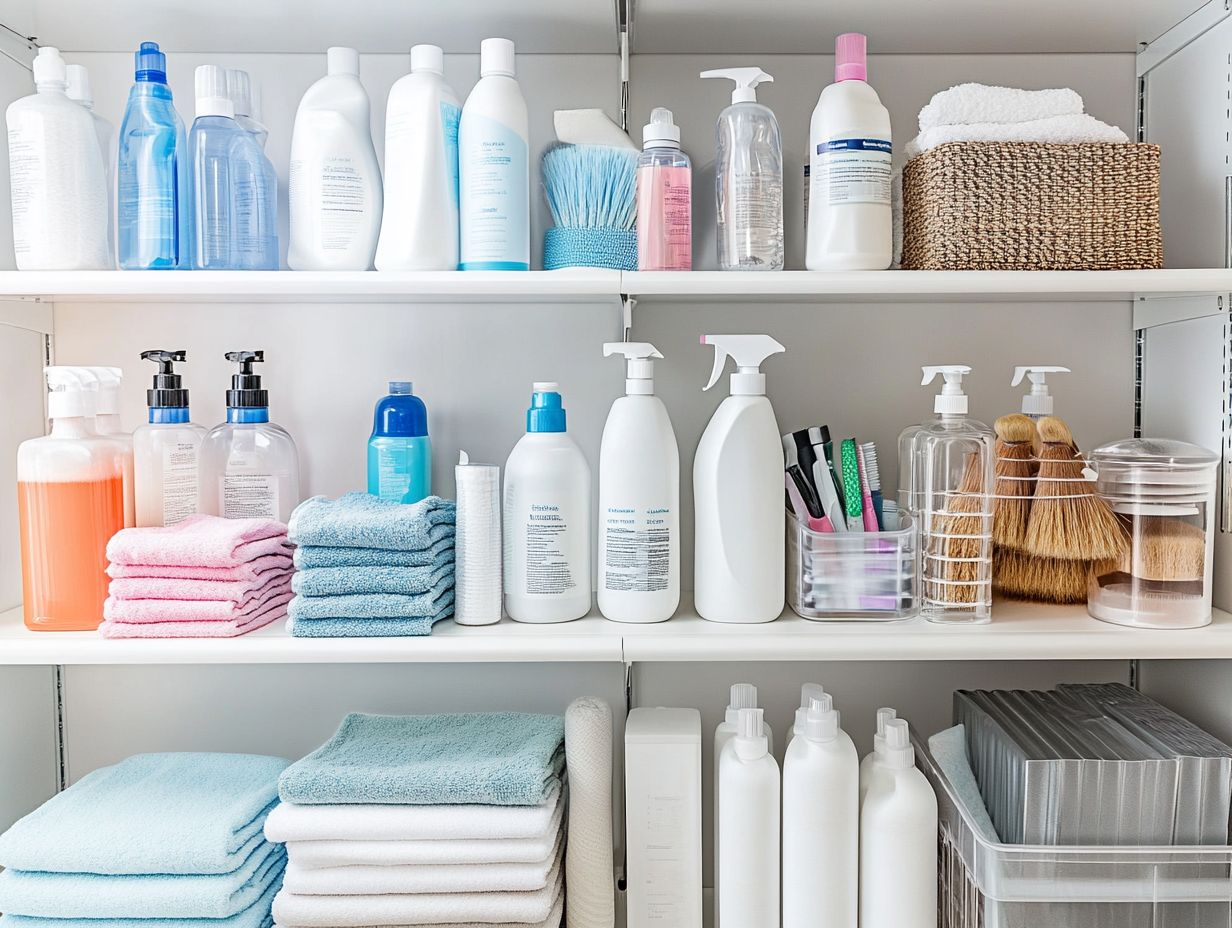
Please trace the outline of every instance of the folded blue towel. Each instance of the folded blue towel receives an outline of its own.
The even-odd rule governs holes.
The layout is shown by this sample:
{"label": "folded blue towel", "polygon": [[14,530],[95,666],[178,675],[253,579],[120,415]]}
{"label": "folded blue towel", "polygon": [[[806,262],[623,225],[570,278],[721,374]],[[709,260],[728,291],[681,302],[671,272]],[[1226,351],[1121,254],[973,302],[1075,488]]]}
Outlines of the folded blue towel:
{"label": "folded blue towel", "polygon": [[430,566],[408,567],[394,567],[390,566],[368,567],[311,568],[297,572],[292,578],[292,590],[297,594],[312,597],[358,594],[362,595],[384,593],[415,596],[439,589],[444,581],[449,580],[451,584],[454,573],[454,560],[452,551],[440,563]]}
{"label": "folded blue towel", "polygon": [[277,779],[289,763],[288,759],[258,755],[204,753],[137,754],[113,766],[95,770],[16,823],[0,837],[0,866],[21,870],[108,874],[215,874],[236,871],[259,843],[265,816],[277,798]]}
{"label": "folded blue towel", "polygon": [[433,617],[401,619],[397,618],[366,618],[288,619],[286,628],[293,637],[315,638],[380,637],[420,637],[429,635],[437,622],[450,618],[454,613],[454,606],[452,601]]}
{"label": "folded blue towel", "polygon": [[564,720],[559,716],[506,712],[401,716],[349,714],[329,742],[287,768],[280,779],[279,792],[283,801],[295,804],[436,804],[538,805],[558,785],[564,762]]}
{"label": "folded blue towel", "polygon": [[306,545],[295,548],[293,556],[294,566],[300,570],[315,568],[388,566],[414,567],[437,563],[454,551],[455,529],[453,525],[441,523],[431,526],[428,532],[430,546],[416,551],[396,551],[388,549]]}
{"label": "folded blue towel", "polygon": [[411,551],[424,549],[431,546],[430,529],[435,524],[454,524],[456,506],[453,501],[431,496],[411,505],[382,500],[366,493],[349,493],[335,500],[319,496],[308,499],[298,505],[291,515],[288,526],[289,539],[295,544],[361,547]]}
{"label": "folded blue towel", "polygon": [[[280,882],[286,859],[285,847],[266,842],[237,870],[229,874],[187,875],[181,874],[107,875],[88,873],[56,873],[7,870],[0,874],[0,912],[47,918],[227,918],[245,910],[265,894],[272,882]],[[157,816],[156,808],[151,807],[150,817]]]}
{"label": "folded blue towel", "polygon": [[357,619],[399,619],[430,618],[438,615],[454,602],[453,578],[451,573],[447,581],[430,592],[413,596],[390,594],[353,594],[334,596],[295,596],[288,605],[288,616],[294,621],[350,618]]}

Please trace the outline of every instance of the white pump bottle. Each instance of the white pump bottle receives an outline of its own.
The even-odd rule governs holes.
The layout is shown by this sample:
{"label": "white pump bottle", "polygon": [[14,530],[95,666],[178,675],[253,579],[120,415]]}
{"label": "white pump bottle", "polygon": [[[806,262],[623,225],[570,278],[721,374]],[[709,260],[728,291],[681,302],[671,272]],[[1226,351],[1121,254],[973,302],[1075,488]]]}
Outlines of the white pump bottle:
{"label": "white pump bottle", "polygon": [[731,395],[720,404],[701,437],[694,460],[695,544],[695,602],[698,613],[706,620],[731,623],[762,623],[776,620],[783,608],[785,596],[785,538],[782,515],[784,457],[776,417],[765,392],[765,377],[759,369],[763,360],[786,349],[767,334],[703,335],[701,342],[715,347],[715,360],[707,390],[718,381],[730,354],[739,369],[730,377]]}
{"label": "white pump bottle", "polygon": [[746,708],[739,711],[736,735],[720,757],[719,858],[718,903],[722,923],[730,928],[773,928],[780,923],[780,812],[781,780],[778,765],[769,751],[768,740],[763,730],[762,709]]}
{"label": "white pump bottle", "polygon": [[1071,373],[1070,369],[1062,366],[1017,366],[1010,386],[1020,386],[1025,376],[1031,384],[1030,392],[1024,395],[1022,401],[1022,413],[1037,421],[1042,417],[1052,415],[1053,411],[1053,400],[1046,382],[1046,375],[1050,373]]}
{"label": "white pump bottle", "polygon": [[627,360],[626,395],[615,400],[606,421],[601,444],[599,477],[598,572],[598,607],[606,618],[619,622],[646,623],[669,620],[679,604],[680,577],[679,498],[679,453],[674,431],[663,401],[653,394],[653,359],[663,357],[651,343],[605,343],[604,356],[622,354]]}

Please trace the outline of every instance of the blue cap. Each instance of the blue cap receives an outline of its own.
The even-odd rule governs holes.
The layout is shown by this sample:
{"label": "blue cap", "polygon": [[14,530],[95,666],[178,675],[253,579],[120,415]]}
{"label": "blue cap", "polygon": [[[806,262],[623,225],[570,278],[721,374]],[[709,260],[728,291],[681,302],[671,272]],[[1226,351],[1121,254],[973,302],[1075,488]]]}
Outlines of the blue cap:
{"label": "blue cap", "polygon": [[142,42],[138,51],[134,54],[135,62],[135,79],[139,82],[145,82],[166,83],[166,55],[160,51],[158,43],[154,42]]}
{"label": "blue cap", "polygon": [[533,385],[531,406],[527,413],[527,433],[560,433],[566,431],[566,412],[563,406],[558,384],[553,382],[538,382]]}
{"label": "blue cap", "polygon": [[375,410],[372,437],[422,437],[428,435],[427,409],[423,401],[412,393],[412,383],[408,381],[393,381],[388,384],[389,394],[378,401]]}

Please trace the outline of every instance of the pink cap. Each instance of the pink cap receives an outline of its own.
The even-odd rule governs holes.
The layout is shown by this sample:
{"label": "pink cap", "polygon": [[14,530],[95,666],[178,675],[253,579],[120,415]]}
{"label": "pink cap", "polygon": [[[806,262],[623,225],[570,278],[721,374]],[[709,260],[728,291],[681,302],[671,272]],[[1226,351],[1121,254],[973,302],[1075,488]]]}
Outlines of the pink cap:
{"label": "pink cap", "polygon": [[836,82],[848,80],[867,81],[867,36],[859,33],[846,33],[838,36],[836,40],[836,57],[835,78]]}

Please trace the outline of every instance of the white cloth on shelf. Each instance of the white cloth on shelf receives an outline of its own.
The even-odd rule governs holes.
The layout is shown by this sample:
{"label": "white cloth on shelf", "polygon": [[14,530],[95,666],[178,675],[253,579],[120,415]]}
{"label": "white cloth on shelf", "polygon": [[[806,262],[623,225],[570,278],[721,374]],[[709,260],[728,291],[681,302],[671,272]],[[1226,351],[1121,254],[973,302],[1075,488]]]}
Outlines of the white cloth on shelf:
{"label": "white cloth on shelf", "polygon": [[1038,90],[1028,90],[975,83],[964,83],[935,94],[930,102],[922,108],[919,114],[919,129],[924,131],[945,126],[976,124],[1021,122],[1083,114],[1084,106],[1081,96],[1069,88]]}
{"label": "white cloth on shelf", "polygon": [[[521,923],[439,923],[432,926],[432,928],[560,928],[564,909],[564,894],[562,890],[556,897],[549,915],[543,921],[531,924]],[[273,928],[291,928],[291,926],[286,926],[275,923]],[[401,926],[401,928],[410,928],[410,926]],[[399,926],[391,926],[391,928],[399,928]]]}
{"label": "white cloth on shelf", "polygon": [[1013,123],[986,123],[959,125],[945,125],[923,131],[905,146],[905,158],[909,160],[937,146],[953,142],[1034,142],[1050,144],[1115,143],[1129,142],[1128,136],[1120,129],[1102,122],[1088,115],[1078,114]]}

